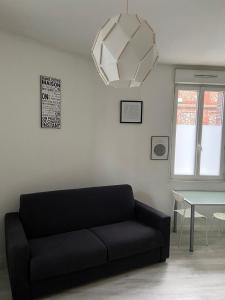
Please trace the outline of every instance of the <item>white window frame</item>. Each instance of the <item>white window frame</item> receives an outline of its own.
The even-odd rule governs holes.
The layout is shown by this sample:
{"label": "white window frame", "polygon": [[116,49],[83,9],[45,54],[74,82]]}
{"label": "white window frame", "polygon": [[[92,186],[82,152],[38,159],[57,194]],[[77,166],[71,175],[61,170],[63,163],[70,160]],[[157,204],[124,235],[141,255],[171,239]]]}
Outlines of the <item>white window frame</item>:
{"label": "white window frame", "polygon": [[[195,181],[224,181],[225,176],[224,175],[224,166],[225,158],[224,160],[225,152],[224,148],[225,146],[225,136],[224,138],[225,132],[225,86],[206,85],[192,84],[175,84],[175,95],[173,112],[172,131],[172,148],[171,155],[172,153],[171,168],[171,178],[176,180]],[[202,129],[203,105],[204,98],[203,97],[204,91],[208,90],[213,91],[223,91],[224,93],[223,121],[222,128],[221,154],[220,169],[220,175],[215,176],[199,175],[200,163],[200,153],[201,149],[197,145],[201,145]],[[195,170],[194,175],[175,175],[174,172],[175,155],[176,135],[176,130],[177,108],[178,90],[194,90],[198,91],[198,96],[197,119],[196,137],[195,156]]]}

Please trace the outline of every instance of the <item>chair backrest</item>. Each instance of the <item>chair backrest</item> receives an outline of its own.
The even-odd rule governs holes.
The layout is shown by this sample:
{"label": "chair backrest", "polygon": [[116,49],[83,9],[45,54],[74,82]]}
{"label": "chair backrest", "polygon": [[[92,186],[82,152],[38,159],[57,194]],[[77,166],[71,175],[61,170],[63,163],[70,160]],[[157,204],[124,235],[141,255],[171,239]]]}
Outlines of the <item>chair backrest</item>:
{"label": "chair backrest", "polygon": [[71,231],[119,222],[125,221],[134,217],[134,207],[135,203],[131,186],[127,185],[117,185],[115,186],[108,186],[56,191],[31,194],[21,195],[20,200],[20,217],[28,238],[34,238]]}
{"label": "chair backrest", "polygon": [[177,192],[173,190],[172,192],[174,200],[178,203],[181,209],[185,209],[189,206],[188,205],[184,199],[184,197],[180,194]]}

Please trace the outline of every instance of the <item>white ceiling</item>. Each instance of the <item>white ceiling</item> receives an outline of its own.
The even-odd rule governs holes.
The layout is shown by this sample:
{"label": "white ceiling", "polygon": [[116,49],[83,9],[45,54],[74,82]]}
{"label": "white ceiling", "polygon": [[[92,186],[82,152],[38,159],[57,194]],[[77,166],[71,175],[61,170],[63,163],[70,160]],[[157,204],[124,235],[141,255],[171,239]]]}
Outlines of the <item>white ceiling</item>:
{"label": "white ceiling", "polygon": [[[141,16],[147,19],[155,30],[161,63],[188,64],[225,66],[225,0],[129,0],[129,9],[130,13],[137,13]],[[0,28],[25,36],[70,52],[76,52],[86,55],[90,55],[90,49],[96,33],[106,20],[110,17],[124,11],[125,7],[125,0],[0,0]]]}

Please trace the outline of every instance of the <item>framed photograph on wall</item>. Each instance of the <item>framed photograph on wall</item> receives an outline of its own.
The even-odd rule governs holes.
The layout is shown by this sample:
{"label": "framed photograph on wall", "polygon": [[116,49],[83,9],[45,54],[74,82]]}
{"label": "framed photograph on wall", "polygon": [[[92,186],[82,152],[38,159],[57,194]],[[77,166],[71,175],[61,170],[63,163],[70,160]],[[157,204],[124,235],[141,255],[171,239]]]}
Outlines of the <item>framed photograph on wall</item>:
{"label": "framed photograph on wall", "polygon": [[142,122],[142,121],[143,101],[136,101],[121,100],[120,103],[120,123],[134,123],[141,124]]}
{"label": "framed photograph on wall", "polygon": [[152,136],[151,139],[151,159],[154,160],[168,160],[169,152],[169,136]]}
{"label": "framed photograph on wall", "polygon": [[40,79],[40,87],[41,109],[41,127],[44,128],[53,128],[60,129],[61,127],[61,80],[47,76],[42,76],[41,74]]}

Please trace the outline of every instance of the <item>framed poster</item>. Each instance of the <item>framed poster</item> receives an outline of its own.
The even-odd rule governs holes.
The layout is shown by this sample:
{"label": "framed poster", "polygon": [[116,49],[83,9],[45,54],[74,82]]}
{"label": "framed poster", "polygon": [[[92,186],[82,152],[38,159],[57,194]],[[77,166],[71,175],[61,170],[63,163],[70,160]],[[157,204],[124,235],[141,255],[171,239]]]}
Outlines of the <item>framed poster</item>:
{"label": "framed poster", "polygon": [[44,128],[55,128],[60,129],[61,127],[61,80],[47,76],[42,76],[41,74],[40,79],[40,86],[41,108],[41,127]]}
{"label": "framed poster", "polygon": [[151,159],[154,160],[168,160],[169,150],[169,137],[167,136],[152,136],[151,139]]}
{"label": "framed poster", "polygon": [[120,103],[120,123],[142,123],[142,115],[143,105],[143,101],[133,101],[121,100]]}

